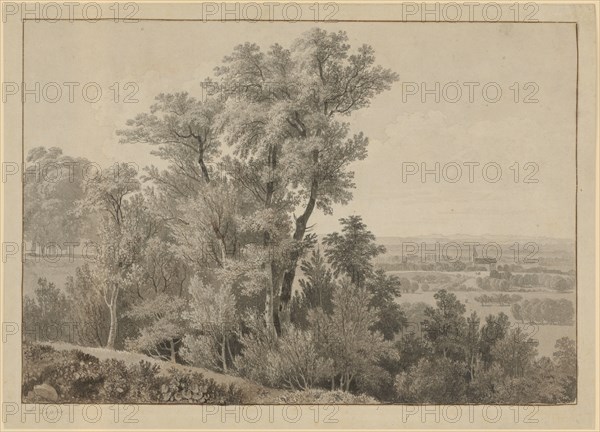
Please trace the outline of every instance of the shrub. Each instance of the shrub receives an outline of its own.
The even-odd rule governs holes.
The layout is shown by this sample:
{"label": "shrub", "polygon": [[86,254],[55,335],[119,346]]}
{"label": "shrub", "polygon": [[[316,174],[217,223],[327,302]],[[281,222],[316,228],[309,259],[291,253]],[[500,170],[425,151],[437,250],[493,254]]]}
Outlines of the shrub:
{"label": "shrub", "polygon": [[229,386],[217,384],[213,379],[206,379],[202,374],[195,372],[191,373],[181,371],[173,368],[168,370],[169,376],[168,381],[162,385],[160,389],[162,402],[201,404],[241,404],[243,399],[241,390],[232,383]]}
{"label": "shrub", "polygon": [[313,332],[296,329],[290,326],[285,334],[278,342],[278,354],[272,357],[279,376],[277,379],[287,387],[291,388],[306,389],[311,388],[319,382],[331,376],[333,372],[333,361],[322,357],[318,351],[314,339]]}
{"label": "shrub", "polygon": [[279,397],[280,403],[291,404],[304,404],[309,405],[318,404],[322,405],[341,404],[375,404],[379,402],[376,399],[370,396],[363,394],[356,395],[351,393],[338,390],[334,391],[328,391],[320,389],[311,389],[307,390],[286,393],[286,394]]}
{"label": "shrub", "polygon": [[160,366],[147,361],[141,360],[138,364],[129,368],[128,378],[130,383],[129,394],[130,400],[140,403],[147,402],[151,402],[160,400],[160,391],[161,381],[159,377],[160,370]]}
{"label": "shrub", "polygon": [[26,402],[32,402],[35,398],[30,393],[36,385],[47,383],[57,391],[60,403],[70,402],[75,403],[138,403],[177,402],[188,403],[233,404],[242,402],[242,392],[238,387],[232,384],[228,386],[217,384],[213,379],[207,379],[200,373],[185,372],[174,370],[169,370],[166,377],[160,377],[160,366],[144,361],[129,365],[122,361],[111,359],[101,361],[95,357],[77,350],[65,351],[57,351],[50,347],[35,345],[26,345],[24,351],[24,371],[22,387]]}
{"label": "shrub", "polygon": [[242,354],[236,361],[236,365],[240,373],[252,380],[265,385],[282,388],[297,389],[307,389],[330,377],[332,373],[332,361],[321,356],[317,349],[312,332],[291,327],[287,327],[284,331],[284,335],[277,340],[269,338],[264,331],[258,329],[253,334],[242,337],[242,343],[244,347]]}
{"label": "shrub", "polygon": [[23,360],[24,364],[22,380],[22,390],[25,396],[32,391],[35,385],[43,383],[46,379],[47,372],[47,367],[57,361],[64,353],[58,353],[55,349],[48,345],[36,344],[31,344],[25,343],[23,350]]}
{"label": "shrub", "polygon": [[92,402],[97,400],[100,393],[101,386],[104,381],[104,377],[101,372],[100,361],[96,358],[77,350],[73,350],[63,354],[60,353],[58,358],[43,371],[43,382],[46,382],[55,388],[60,398],[61,402]]}
{"label": "shrub", "polygon": [[395,385],[398,401],[405,403],[420,403],[453,404],[464,402],[466,398],[467,382],[464,378],[467,372],[466,365],[462,362],[457,362],[443,357],[435,361],[423,359],[415,366],[411,367],[407,372],[403,372],[396,376],[396,381]]}

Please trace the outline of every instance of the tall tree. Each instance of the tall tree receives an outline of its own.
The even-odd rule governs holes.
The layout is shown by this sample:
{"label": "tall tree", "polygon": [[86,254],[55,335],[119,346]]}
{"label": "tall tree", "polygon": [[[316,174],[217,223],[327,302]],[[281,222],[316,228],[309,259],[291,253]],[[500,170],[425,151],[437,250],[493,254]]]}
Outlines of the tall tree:
{"label": "tall tree", "polygon": [[[297,265],[305,250],[315,242],[309,234],[309,219],[316,208],[330,214],[334,203],[346,203],[352,198],[353,174],[348,168],[351,162],[365,158],[368,139],[361,133],[350,135],[350,125],[342,120],[357,110],[367,107],[376,95],[390,88],[398,75],[376,64],[373,49],[365,44],[352,54],[345,32],[331,33],[315,28],[300,37],[287,49],[275,43],[266,53],[251,42],[237,46],[215,71],[221,86],[227,90],[220,97],[201,102],[183,93],[160,95],[149,113],[143,114],[128,122],[129,129],[120,132],[124,142],[148,142],[159,146],[158,155],[172,163],[163,173],[154,167],[149,170],[149,177],[172,196],[189,197],[192,191],[201,191],[197,196],[206,209],[212,208],[211,199],[206,205],[207,185],[215,182],[217,165],[238,192],[254,199],[255,207],[234,212],[236,218],[260,232],[262,246],[267,252],[268,260],[262,264],[270,274],[272,284],[266,289],[265,322],[279,327],[280,315],[287,321]],[[235,244],[239,237],[229,238],[228,234],[236,231],[223,227],[222,211],[211,214],[209,223],[217,239],[229,239],[230,243],[222,241],[217,253],[221,258],[232,250],[240,250],[245,244]],[[218,142],[227,143],[233,151],[218,160]],[[183,219],[183,228],[198,229],[199,221]],[[254,238],[247,240],[249,244],[257,244]],[[171,213],[173,220],[181,216]]]}
{"label": "tall tree", "polygon": [[361,217],[353,215],[346,218],[339,219],[343,229],[341,234],[335,232],[324,237],[323,242],[326,248],[325,255],[332,266],[336,276],[343,274],[347,275],[350,279],[352,283],[358,286],[363,286],[366,279],[372,275],[373,271],[372,259],[380,254],[385,252],[385,247],[375,243],[375,237],[373,233],[368,230]]}
{"label": "tall tree", "polygon": [[[334,203],[347,203],[351,198],[353,173],[348,169],[349,163],[366,157],[367,139],[360,133],[349,138],[349,124],[339,120],[370,104],[372,98],[390,87],[397,78],[395,73],[376,65],[373,49],[365,44],[351,55],[347,36],[344,32],[330,33],[320,29],[313,29],[300,37],[287,49],[275,43],[265,54],[256,44],[247,43],[236,47],[231,55],[225,57],[223,66],[216,70],[226,88],[236,88],[235,95],[227,100],[222,122],[225,141],[234,147],[236,157],[247,165],[253,165],[253,178],[259,182],[252,187],[262,192],[262,200],[266,209],[276,206],[290,214],[298,210],[293,219],[291,234],[292,246],[286,250],[283,269],[273,265],[274,294],[279,293],[279,307],[274,311],[286,319],[298,262],[304,251],[309,220],[315,209],[330,213]],[[265,233],[265,245],[272,240]]]}

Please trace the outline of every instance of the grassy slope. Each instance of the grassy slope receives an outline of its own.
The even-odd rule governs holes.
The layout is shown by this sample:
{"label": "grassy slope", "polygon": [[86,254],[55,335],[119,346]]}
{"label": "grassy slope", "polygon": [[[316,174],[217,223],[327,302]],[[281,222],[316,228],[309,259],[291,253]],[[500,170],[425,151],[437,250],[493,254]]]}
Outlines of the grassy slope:
{"label": "grassy slope", "polygon": [[110,359],[122,360],[127,364],[136,364],[143,360],[160,365],[162,374],[171,368],[188,371],[202,373],[206,378],[210,378],[221,384],[229,385],[231,382],[243,390],[245,397],[246,403],[259,404],[266,404],[273,403],[288,392],[282,390],[265,387],[242,378],[230,375],[218,373],[207,369],[176,364],[151,358],[142,354],[125,351],[120,351],[94,347],[87,347],[60,342],[56,342],[49,344],[57,350],[71,350],[76,349],[96,357],[101,360]]}

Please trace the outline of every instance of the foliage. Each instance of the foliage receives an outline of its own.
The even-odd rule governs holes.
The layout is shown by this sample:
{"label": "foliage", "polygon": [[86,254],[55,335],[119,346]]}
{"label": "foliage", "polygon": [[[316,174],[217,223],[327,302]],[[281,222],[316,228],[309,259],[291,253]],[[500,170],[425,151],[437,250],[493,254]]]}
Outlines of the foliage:
{"label": "foliage", "polygon": [[371,277],[366,281],[366,287],[371,295],[370,307],[377,311],[377,320],[371,328],[372,331],[380,332],[383,336],[385,340],[393,340],[395,336],[408,324],[407,318],[396,300],[400,296],[401,286],[400,279],[396,276],[392,275],[388,275],[382,270],[378,269],[372,273]]}
{"label": "foliage", "polygon": [[225,281],[224,283],[205,283],[197,277],[193,277],[189,285],[190,303],[190,309],[183,315],[192,332],[184,337],[184,357],[193,364],[226,372],[233,360],[230,345],[230,340],[237,330],[238,319],[236,316],[235,299],[229,284]]}
{"label": "foliage", "polygon": [[525,288],[539,287],[541,286],[554,291],[561,292],[568,292],[574,289],[575,285],[575,280],[572,276],[543,273],[543,268],[535,270],[541,273],[531,272],[531,269],[520,269],[520,271],[525,271],[525,273],[519,273],[513,274],[509,271],[500,272],[496,271],[491,274],[493,277],[477,278],[478,287],[485,290],[494,291],[526,290]]}
{"label": "foliage", "polygon": [[522,300],[522,296],[515,294],[510,295],[508,294],[499,294],[492,295],[483,295],[475,297],[474,300],[481,304],[482,306],[496,304],[503,306],[508,306],[517,303]]}
{"label": "foliage", "polygon": [[397,375],[395,385],[397,393],[398,402],[405,403],[455,404],[466,403],[467,381],[463,378],[467,373],[466,363],[459,362],[443,357],[436,359],[423,359],[416,365],[411,367],[407,372],[403,372]]}
{"label": "foliage", "polygon": [[507,315],[501,312],[497,315],[488,315],[486,318],[481,330],[480,350],[481,358],[485,368],[489,368],[494,360],[492,350],[496,343],[497,342],[504,339],[508,332],[510,327],[510,323]]}
{"label": "foliage", "polygon": [[290,392],[280,397],[279,400],[282,404],[307,405],[319,404],[320,405],[331,405],[335,404],[346,405],[375,404],[379,402],[376,399],[366,394],[360,394],[356,395],[351,393],[339,390],[332,391],[328,391],[321,389],[309,389],[309,390]]}
{"label": "foliage", "polygon": [[513,305],[511,309],[514,318],[522,322],[541,324],[568,325],[572,325],[575,312],[573,304],[570,300],[564,299],[541,298],[524,299],[521,303]]}
{"label": "foliage", "polygon": [[23,319],[25,330],[23,333],[25,338],[32,338],[37,341],[58,340],[65,340],[71,337],[71,332],[65,330],[65,324],[69,324],[65,321],[65,310],[68,310],[68,302],[66,297],[63,292],[52,283],[45,278],[39,278],[34,292],[35,298],[24,296]]}
{"label": "foliage", "polygon": [[427,340],[431,342],[436,354],[440,354],[445,358],[449,357],[457,359],[461,358],[463,353],[461,349],[462,339],[466,332],[467,323],[463,315],[465,312],[465,305],[458,300],[455,295],[444,290],[440,290],[433,296],[436,300],[437,308],[427,307],[424,312],[426,317],[424,324],[424,329]]}
{"label": "foliage", "polygon": [[336,388],[335,377],[338,381],[340,389],[348,391],[356,377],[367,372],[377,360],[383,348],[383,338],[379,333],[372,333],[371,329],[376,321],[376,311],[369,307],[371,296],[365,289],[357,286],[346,278],[335,287],[333,295],[333,311],[331,315],[327,315],[321,310],[311,311],[309,320],[311,327],[317,334],[317,340],[320,348],[325,356],[333,360],[334,379],[332,379],[332,388]]}
{"label": "foliage", "polygon": [[493,357],[497,359],[502,359],[500,363],[505,375],[512,377],[522,377],[530,372],[537,352],[535,345],[520,327],[513,329],[502,339],[497,342],[492,350]]}
{"label": "foliage", "polygon": [[89,219],[81,218],[73,211],[73,203],[83,197],[85,180],[84,173],[89,165],[89,161],[84,158],[76,158],[64,155],[61,149],[56,147],[37,147],[30,150],[27,155],[24,177],[24,212],[23,219],[25,240],[31,243],[35,252],[49,253],[45,248],[55,245],[62,250],[68,249],[67,244],[73,245],[80,241],[82,235],[85,238],[92,235],[84,222],[89,222]]}
{"label": "foliage", "polygon": [[214,380],[205,378],[201,373],[169,369],[163,377],[160,366],[143,360],[136,364],[127,365],[122,361],[112,359],[102,360],[77,350],[65,351],[57,351],[48,346],[33,344],[26,344],[23,351],[24,365],[24,373],[22,387],[25,401],[34,400],[34,396],[30,393],[35,385],[46,383],[56,389],[60,403],[162,403],[167,402],[205,404],[232,404],[244,402],[242,391],[232,383],[228,386],[217,384]]}
{"label": "foliage", "polygon": [[[100,291],[97,287],[98,282],[90,265],[87,263],[82,266],[76,268],[74,277],[70,275],[67,278],[65,289],[68,295],[70,317],[74,322],[79,324],[78,329],[73,342],[88,346],[105,346],[109,328],[110,315]],[[117,340],[117,346],[120,346],[122,340]]]}
{"label": "foliage", "polygon": [[182,316],[186,307],[186,301],[179,297],[175,297],[165,294],[159,294],[152,298],[148,298],[136,304],[127,312],[128,316],[135,320],[139,333],[136,337],[126,340],[126,349],[133,351],[138,351],[159,359],[168,360],[175,362],[178,346],[186,330],[185,322]]}
{"label": "foliage", "polygon": [[236,365],[240,374],[260,383],[270,386],[303,390],[312,388],[332,376],[332,361],[324,356],[319,350],[313,332],[292,327],[287,329],[282,337],[275,339],[263,328],[254,326],[252,333],[242,337],[241,342],[244,348],[240,357],[236,361]]}
{"label": "foliage", "polygon": [[202,374],[195,372],[191,373],[182,371],[175,369],[169,369],[168,374],[168,381],[160,386],[161,402],[220,405],[241,403],[243,398],[241,390],[237,388],[233,383],[228,386],[218,384],[212,379],[206,379]]}
{"label": "foliage", "polygon": [[361,216],[352,216],[345,218],[339,219],[342,226],[342,234],[335,232],[324,237],[323,243],[326,247],[325,251],[325,255],[335,271],[335,276],[344,275],[349,276],[351,283],[362,286],[367,278],[371,276],[373,271],[373,265],[370,260],[378,255],[385,252],[385,247],[375,244],[375,238],[374,234],[367,230],[366,224],[363,223]]}
{"label": "foliage", "polygon": [[556,369],[559,381],[563,390],[563,400],[569,402],[575,401],[577,394],[577,348],[575,340],[565,337],[564,337],[557,340],[555,346],[556,351],[553,354],[553,360],[556,365]]}
{"label": "foliage", "polygon": [[304,260],[301,265],[301,269],[304,277],[299,280],[300,290],[296,292],[292,300],[291,312],[292,316],[292,322],[304,328],[308,328],[308,311],[315,308],[322,308],[329,315],[333,310],[332,296],[335,283],[333,275],[331,271],[327,266],[324,258],[319,248],[311,252],[310,260]]}

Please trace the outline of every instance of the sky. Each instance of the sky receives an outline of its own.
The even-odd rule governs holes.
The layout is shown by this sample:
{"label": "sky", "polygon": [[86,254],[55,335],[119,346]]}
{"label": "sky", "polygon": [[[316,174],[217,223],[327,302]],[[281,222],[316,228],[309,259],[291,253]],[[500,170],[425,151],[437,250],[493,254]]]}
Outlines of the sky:
{"label": "sky", "polygon": [[[356,187],[352,203],[335,207],[333,216],[315,214],[311,220],[318,234],[339,230],[338,218],[359,214],[377,236],[413,236],[433,233],[483,235],[487,234],[575,239],[575,124],[576,42],[573,24],[429,23],[332,23],[320,24],[328,31],[346,30],[353,48],[366,43],[374,47],[378,64],[398,72],[399,80],[391,90],[376,97],[370,106],[350,116],[353,132],[363,131],[370,139],[368,158],[353,164]],[[135,162],[140,167],[159,162],[151,155],[148,145],[120,145],[114,131],[124,127],[126,120],[148,109],[157,93],[186,91],[201,98],[201,83],[236,45],[250,40],[267,49],[274,41],[286,46],[315,23],[247,23],[159,22],[117,23],[60,22],[54,23],[29,21],[26,28],[25,80],[28,85],[58,83],[64,94],[55,102],[25,103],[25,150],[38,146],[61,147],[66,155],[83,156],[103,166],[119,161]],[[103,91],[99,101],[91,104],[82,97],[82,87],[87,83],[97,83]],[[77,82],[73,102],[69,102],[66,83]],[[124,103],[124,98],[135,90],[136,103]],[[51,86],[46,86],[50,100],[56,96]],[[88,87],[88,98],[95,97],[94,87]],[[431,172],[421,178],[423,168]],[[120,89],[116,102],[114,88]]]}

